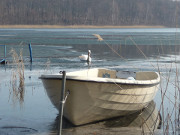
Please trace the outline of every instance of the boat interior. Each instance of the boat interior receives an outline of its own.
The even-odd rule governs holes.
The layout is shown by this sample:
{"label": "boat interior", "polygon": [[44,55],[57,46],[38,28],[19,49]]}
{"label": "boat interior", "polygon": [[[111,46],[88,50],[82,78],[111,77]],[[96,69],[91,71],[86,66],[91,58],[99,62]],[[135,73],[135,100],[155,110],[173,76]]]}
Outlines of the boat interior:
{"label": "boat interior", "polygon": [[94,69],[90,69],[78,71],[72,72],[67,73],[67,75],[74,76],[78,76],[95,77],[103,78],[120,79],[137,80],[153,80],[158,78],[158,74],[155,72],[148,72],[150,71],[145,72],[141,72],[125,71],[119,71],[107,69],[100,69],[96,68]]}

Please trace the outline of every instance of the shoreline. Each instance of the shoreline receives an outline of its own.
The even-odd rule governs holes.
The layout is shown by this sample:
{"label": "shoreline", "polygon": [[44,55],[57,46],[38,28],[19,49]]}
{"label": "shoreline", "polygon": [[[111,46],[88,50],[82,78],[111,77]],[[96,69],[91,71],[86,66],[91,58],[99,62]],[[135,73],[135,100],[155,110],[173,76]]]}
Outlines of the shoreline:
{"label": "shoreline", "polygon": [[151,26],[141,25],[123,26],[117,26],[105,25],[101,26],[93,25],[0,25],[0,29],[12,29],[10,28],[17,29],[21,29],[19,28],[28,29],[44,29],[42,28],[47,29],[55,29],[59,28],[57,29],[70,28],[78,29],[85,28],[91,28],[89,29],[98,28],[167,28],[164,26],[159,25],[155,26]]}

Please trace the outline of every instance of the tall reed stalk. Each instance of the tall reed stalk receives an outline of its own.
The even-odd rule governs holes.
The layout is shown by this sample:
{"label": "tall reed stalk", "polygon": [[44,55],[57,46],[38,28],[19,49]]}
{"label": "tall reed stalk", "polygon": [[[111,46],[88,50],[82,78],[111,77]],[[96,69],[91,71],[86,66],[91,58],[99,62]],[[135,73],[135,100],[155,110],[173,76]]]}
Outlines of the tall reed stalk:
{"label": "tall reed stalk", "polygon": [[11,53],[13,61],[12,75],[11,82],[12,89],[11,90],[13,91],[9,92],[13,94],[12,97],[12,99],[14,104],[18,101],[19,101],[21,105],[22,105],[22,104],[24,100],[24,89],[25,91],[24,86],[24,68],[23,57],[22,53],[23,51],[21,48],[19,56],[14,49],[11,49],[10,53]]}

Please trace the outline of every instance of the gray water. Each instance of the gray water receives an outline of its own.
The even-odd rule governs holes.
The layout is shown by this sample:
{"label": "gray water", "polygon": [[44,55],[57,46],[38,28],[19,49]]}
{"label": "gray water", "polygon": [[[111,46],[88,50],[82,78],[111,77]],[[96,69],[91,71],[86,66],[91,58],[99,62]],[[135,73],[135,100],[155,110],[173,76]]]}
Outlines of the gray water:
{"label": "gray water", "polygon": [[[180,48],[180,29],[166,28],[161,29],[0,29],[0,45],[6,45],[7,49],[7,57],[8,65],[0,65],[0,96],[1,94],[0,103],[0,134],[15,134],[13,135],[22,134],[37,134],[50,133],[54,128],[56,119],[58,112],[51,103],[47,96],[41,81],[38,77],[44,73],[56,73],[63,70],[68,71],[80,70],[89,68],[87,63],[82,62],[77,58],[82,54],[87,54],[87,50],[92,50],[92,61],[90,68],[95,68],[97,67],[114,69],[119,70],[126,70],[135,71],[144,70],[161,72],[162,78],[162,85],[154,100],[156,104],[157,109],[159,109],[165,120],[168,113],[171,114],[171,120],[174,126],[175,130],[179,130],[177,126],[178,124],[177,118],[174,107],[175,101],[174,95],[178,96],[177,89],[174,84],[178,85],[177,72],[179,70],[180,54],[179,56]],[[18,54],[22,48],[25,67],[25,89],[24,100],[21,105],[18,100],[13,100],[11,80],[13,70],[16,66],[12,63],[12,59],[10,51],[13,48]],[[29,56],[28,44],[31,43],[33,52],[33,63],[30,65]],[[164,101],[164,112],[161,108],[161,91],[167,90]],[[100,34],[104,40],[99,42],[93,34]],[[3,46],[0,46],[0,59],[4,57],[4,50]],[[167,78],[170,71],[170,82],[167,87]],[[119,55],[113,52],[114,49]]]}

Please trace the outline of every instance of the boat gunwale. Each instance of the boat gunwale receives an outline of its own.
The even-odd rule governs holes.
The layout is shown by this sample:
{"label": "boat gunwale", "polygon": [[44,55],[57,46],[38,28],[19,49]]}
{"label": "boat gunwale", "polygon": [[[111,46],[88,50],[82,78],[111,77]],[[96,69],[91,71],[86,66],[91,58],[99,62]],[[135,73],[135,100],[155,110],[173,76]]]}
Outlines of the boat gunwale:
{"label": "boat gunwale", "polygon": [[[138,85],[153,86],[158,85],[160,82],[160,78],[158,77],[157,79],[151,80],[141,81],[143,80],[133,80],[121,79],[117,79],[103,78],[95,77],[99,79],[95,79],[94,77],[85,77],[81,76],[77,77],[78,76],[74,77],[76,76],[66,76],[66,80],[77,81],[82,82],[97,83],[103,83],[114,84],[129,85]],[[40,79],[55,80],[62,80],[62,75],[40,75],[42,76],[38,78]]]}

